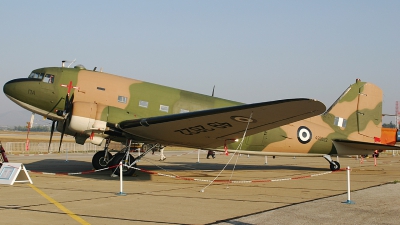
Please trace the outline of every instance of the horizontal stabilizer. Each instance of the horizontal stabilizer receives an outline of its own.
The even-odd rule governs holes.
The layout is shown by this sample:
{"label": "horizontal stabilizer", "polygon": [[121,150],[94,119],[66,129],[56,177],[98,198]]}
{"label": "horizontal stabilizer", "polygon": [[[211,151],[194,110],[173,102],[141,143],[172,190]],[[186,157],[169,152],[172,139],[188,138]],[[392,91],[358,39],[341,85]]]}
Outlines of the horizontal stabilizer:
{"label": "horizontal stabilizer", "polygon": [[371,154],[376,150],[400,150],[400,146],[395,146],[376,143],[365,142],[346,140],[342,140],[336,139],[338,140],[333,140],[334,145],[337,151],[338,156],[339,155],[358,155]]}
{"label": "horizontal stabilizer", "polygon": [[[250,155],[265,156],[274,156],[293,157],[321,157],[327,154],[309,153],[302,153],[278,152],[272,152],[256,151],[236,150],[230,149],[227,151],[231,154],[235,153],[238,154]],[[221,152],[225,152],[225,150],[223,149],[202,149],[205,150],[211,150]]]}

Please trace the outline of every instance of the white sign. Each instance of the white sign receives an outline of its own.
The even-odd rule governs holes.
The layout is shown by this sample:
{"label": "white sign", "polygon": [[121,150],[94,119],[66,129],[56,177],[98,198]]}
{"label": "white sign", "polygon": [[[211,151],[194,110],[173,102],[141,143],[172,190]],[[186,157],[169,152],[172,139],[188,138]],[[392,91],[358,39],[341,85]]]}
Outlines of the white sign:
{"label": "white sign", "polygon": [[[3,163],[3,164],[0,169],[0,184],[8,184],[13,185],[15,181],[16,182],[30,182],[32,185],[33,183],[30,177],[22,163]],[[23,173],[20,173],[22,169]]]}

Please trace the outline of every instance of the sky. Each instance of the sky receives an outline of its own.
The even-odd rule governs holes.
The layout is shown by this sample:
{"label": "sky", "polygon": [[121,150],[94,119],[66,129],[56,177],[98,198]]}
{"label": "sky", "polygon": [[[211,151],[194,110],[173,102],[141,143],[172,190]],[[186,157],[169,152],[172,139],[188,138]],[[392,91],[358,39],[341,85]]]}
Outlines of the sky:
{"label": "sky", "polygon": [[[76,61],[71,65],[82,64],[88,69],[101,68],[105,72],[209,95],[215,84],[215,96],[245,103],[252,103],[299,97],[318,99],[329,107],[349,85],[355,82],[356,78],[376,84],[384,90],[383,113],[394,114],[396,101],[400,101],[398,87],[400,83],[400,1],[352,1],[319,1],[315,0],[289,1],[223,1],[186,1],[182,0],[162,1],[101,1],[57,1],[40,0],[32,1],[0,1],[0,86],[12,79],[26,77],[35,68],[61,66],[61,60]],[[0,94],[0,113],[23,109],[10,101],[4,94]],[[383,122],[394,121],[394,117],[386,117]]]}

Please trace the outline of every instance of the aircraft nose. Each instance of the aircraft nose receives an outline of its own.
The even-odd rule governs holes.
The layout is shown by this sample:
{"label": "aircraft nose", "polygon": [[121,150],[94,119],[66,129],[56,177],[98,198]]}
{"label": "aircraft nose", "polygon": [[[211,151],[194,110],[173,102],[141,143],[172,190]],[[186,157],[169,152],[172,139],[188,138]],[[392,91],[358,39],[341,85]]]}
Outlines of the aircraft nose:
{"label": "aircraft nose", "polygon": [[3,87],[3,91],[6,95],[10,95],[12,91],[13,87],[12,89],[12,82],[10,81],[6,83],[5,83]]}
{"label": "aircraft nose", "polygon": [[4,84],[3,89],[3,91],[7,96],[16,97],[14,96],[17,90],[18,84],[20,83],[20,79],[13,79],[15,80],[8,81],[8,82]]}

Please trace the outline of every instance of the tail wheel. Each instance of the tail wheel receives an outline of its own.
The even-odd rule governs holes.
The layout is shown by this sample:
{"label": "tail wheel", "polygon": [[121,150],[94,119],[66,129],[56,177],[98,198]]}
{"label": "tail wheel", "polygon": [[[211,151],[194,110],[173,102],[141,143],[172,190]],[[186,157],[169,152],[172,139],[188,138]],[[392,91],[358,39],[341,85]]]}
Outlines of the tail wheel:
{"label": "tail wheel", "polygon": [[[142,146],[142,150],[145,152],[152,148],[154,146],[151,144],[143,144]],[[154,148],[153,151],[154,153]]]}
{"label": "tail wheel", "polygon": [[[119,165],[122,159],[123,163],[122,168],[122,172],[123,176],[132,176],[136,170],[132,168],[129,168],[125,165],[130,165],[134,162],[135,158],[131,155],[129,153],[128,162],[125,162],[125,153],[116,153],[113,158],[109,164],[109,166],[112,166]],[[117,167],[112,169],[114,174],[119,176],[120,175],[120,171],[119,166]],[[136,164],[132,165],[132,166],[136,167]]]}
{"label": "tail wheel", "polygon": [[335,161],[331,161],[333,162],[330,164],[330,167],[331,171],[336,171],[340,169],[340,166],[339,162]]}
{"label": "tail wheel", "polygon": [[92,163],[93,167],[97,170],[99,169],[103,169],[107,167],[109,162],[112,157],[112,154],[108,152],[107,155],[107,157],[105,157],[105,151],[100,151],[95,154],[94,155],[92,159]]}

